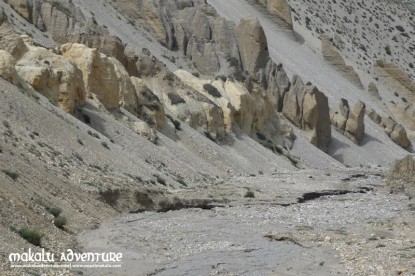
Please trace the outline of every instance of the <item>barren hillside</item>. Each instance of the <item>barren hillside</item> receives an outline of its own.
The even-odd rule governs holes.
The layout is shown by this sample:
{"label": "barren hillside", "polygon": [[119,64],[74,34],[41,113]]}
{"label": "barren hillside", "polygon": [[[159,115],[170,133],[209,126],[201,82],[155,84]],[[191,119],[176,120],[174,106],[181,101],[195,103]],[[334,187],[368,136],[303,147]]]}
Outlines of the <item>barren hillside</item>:
{"label": "barren hillside", "polygon": [[[0,248],[0,275],[70,274],[99,275],[140,273],[146,275],[246,274],[307,275],[307,265],[312,264],[313,275],[367,275],[390,275],[404,269],[403,273],[414,273],[412,248],[403,258],[397,257],[403,249],[412,247],[413,205],[406,195],[389,195],[384,188],[387,171],[394,162],[413,152],[415,137],[414,8],[412,3],[403,1],[245,0],[150,0],[33,1],[25,0],[0,0]],[[7,258],[9,253],[29,248],[59,253],[69,248],[82,252],[115,248],[126,253],[123,271],[96,270],[13,268]],[[375,248],[372,259],[357,260]],[[347,209],[348,222],[342,216],[342,208]],[[301,255],[296,269],[292,262]],[[23,233],[31,230],[32,240]]]}

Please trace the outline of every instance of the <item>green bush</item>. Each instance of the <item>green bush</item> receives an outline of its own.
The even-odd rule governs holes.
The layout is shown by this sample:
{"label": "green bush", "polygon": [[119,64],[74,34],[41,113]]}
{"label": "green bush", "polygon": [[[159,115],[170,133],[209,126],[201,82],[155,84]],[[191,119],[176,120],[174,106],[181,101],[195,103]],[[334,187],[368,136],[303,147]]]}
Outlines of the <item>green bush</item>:
{"label": "green bush", "polygon": [[255,198],[255,195],[253,191],[249,190],[248,190],[245,195],[244,197],[247,198]]}
{"label": "green bush", "polygon": [[65,225],[67,224],[67,218],[63,216],[59,216],[55,218],[54,223],[55,226],[63,230]]}
{"label": "green bush", "polygon": [[62,213],[62,209],[58,207],[49,207],[51,208],[47,208],[47,211],[55,217],[57,217]]}
{"label": "green bush", "polygon": [[385,51],[387,55],[391,55],[391,53],[390,46],[388,45],[386,46],[385,47]]}
{"label": "green bush", "polygon": [[14,182],[19,176],[20,175],[16,172],[5,169],[3,169],[2,172],[12,179]]}
{"label": "green bush", "polygon": [[38,230],[24,227],[17,229],[13,227],[12,226],[11,230],[19,235],[30,243],[36,246],[40,246],[41,244],[41,240],[43,236]]}

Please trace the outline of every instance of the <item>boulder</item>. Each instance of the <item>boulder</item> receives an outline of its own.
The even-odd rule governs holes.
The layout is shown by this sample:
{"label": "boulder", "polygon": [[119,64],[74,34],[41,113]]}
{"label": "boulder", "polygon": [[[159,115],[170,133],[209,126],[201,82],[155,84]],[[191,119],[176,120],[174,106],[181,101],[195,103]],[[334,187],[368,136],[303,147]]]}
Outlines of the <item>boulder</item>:
{"label": "boulder", "polygon": [[348,101],[342,97],[339,104],[339,108],[340,112],[332,112],[330,117],[331,123],[335,128],[339,132],[357,144],[361,142],[364,136],[364,129],[365,131],[364,122],[364,115],[366,111],[365,103],[359,101],[350,109]]}
{"label": "boulder", "polygon": [[262,5],[266,7],[266,8],[270,13],[275,15],[279,17],[285,21],[292,29],[293,25],[291,12],[291,8],[287,0],[259,0],[259,1]]}
{"label": "boulder", "polygon": [[264,31],[258,20],[253,18],[247,18],[240,21],[236,28],[236,34],[237,44],[240,52],[242,67],[250,76],[256,76],[256,74],[260,68],[264,68],[268,62],[269,56],[267,41]]}
{"label": "boulder", "polygon": [[350,111],[349,114],[346,124],[344,135],[350,139],[357,144],[359,144],[362,140],[364,136],[365,129],[364,122],[365,109],[366,107],[364,103],[360,101],[358,101],[353,107]]}
{"label": "boulder", "polygon": [[330,116],[328,104],[328,98],[314,86],[310,85],[304,85],[300,77],[296,76],[293,79],[293,83],[289,91],[285,94],[282,111],[285,116],[295,125],[305,131],[306,135],[311,143],[320,149],[326,152],[331,139],[331,135]]}
{"label": "boulder", "polygon": [[387,177],[386,184],[386,188],[392,193],[403,193],[411,198],[415,198],[415,161],[413,156],[409,155],[396,162],[391,168]]}
{"label": "boulder", "polygon": [[409,139],[406,131],[404,127],[396,122],[395,120],[390,117],[382,117],[380,125],[383,127],[386,133],[391,139],[394,142],[398,145],[405,149],[407,149],[410,147],[411,143]]}
{"label": "boulder", "polygon": [[29,51],[24,54],[16,63],[16,69],[21,78],[31,85],[37,91],[44,95],[53,103],[59,106],[67,112],[73,114],[75,106],[84,104],[85,98],[85,90],[82,73],[77,66],[63,57],[52,52],[44,48],[38,47],[29,47]]}
{"label": "boulder", "polygon": [[69,43],[61,46],[60,51],[64,57],[76,64],[82,72],[86,92],[95,94],[107,109],[116,109],[121,105],[134,114],[137,114],[137,98],[135,90],[128,73],[119,61],[114,58],[106,56],[105,54],[100,53],[95,49],[90,48],[82,44],[73,44]]}
{"label": "boulder", "polygon": [[371,120],[377,124],[381,124],[382,118],[376,111],[369,107],[367,108],[366,109],[366,113]]}
{"label": "boulder", "polygon": [[320,92],[315,86],[308,86],[306,90],[306,94],[304,95],[303,106],[302,125],[302,129],[306,131],[306,135],[311,143],[326,152],[329,144],[331,140],[331,130],[329,113],[328,100],[324,93]]}

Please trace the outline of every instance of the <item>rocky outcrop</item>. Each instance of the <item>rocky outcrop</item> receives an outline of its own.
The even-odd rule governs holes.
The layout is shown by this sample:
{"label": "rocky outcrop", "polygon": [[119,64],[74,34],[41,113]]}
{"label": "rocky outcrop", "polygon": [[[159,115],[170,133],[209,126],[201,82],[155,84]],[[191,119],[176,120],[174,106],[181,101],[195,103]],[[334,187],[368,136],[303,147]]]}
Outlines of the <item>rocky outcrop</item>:
{"label": "rocky outcrop", "polygon": [[16,59],[20,58],[24,53],[28,51],[28,49],[25,44],[22,38],[17,34],[12,26],[9,22],[4,12],[0,8],[0,50],[4,50],[8,52]]}
{"label": "rocky outcrop", "polygon": [[[67,42],[67,36],[71,34],[78,33],[84,31],[88,32],[88,27],[81,11],[76,8],[72,1],[44,1],[34,0],[36,1],[28,0],[5,0],[12,8],[30,23],[43,32],[48,32],[56,42]],[[93,28],[94,32],[98,32],[99,27],[95,25]]]}
{"label": "rocky outcrop", "polygon": [[137,112],[137,98],[134,86],[131,82],[129,75],[119,61],[114,58],[109,57],[104,54],[100,53],[95,49],[92,49],[82,44],[65,44],[60,47],[60,51],[64,57],[76,64],[82,72],[86,92],[95,94],[107,109],[116,109],[120,106],[124,106],[129,111],[136,115]]}
{"label": "rocky outcrop", "polygon": [[383,117],[381,121],[381,125],[384,129],[387,134],[391,139],[393,141],[400,146],[405,149],[409,148],[411,144],[408,138],[405,128],[390,117]]}
{"label": "rocky outcrop", "polygon": [[409,75],[395,64],[391,62],[387,62],[382,60],[377,60],[375,65],[375,69],[377,69],[378,74],[382,77],[394,82],[396,82],[400,85],[413,93],[415,92],[415,81],[413,81]]}
{"label": "rocky outcrop", "polygon": [[180,79],[169,71],[164,65],[146,50],[139,58],[137,62],[137,66],[140,77],[154,94],[159,98],[165,109],[172,115],[215,140],[222,141],[225,137],[225,128],[223,111],[220,106],[198,91],[187,85]]}
{"label": "rocky outcrop", "polygon": [[294,137],[292,129],[282,116],[278,116],[273,106],[267,97],[258,93],[250,93],[246,88],[244,84],[230,79],[223,80],[219,78],[213,81],[205,80],[200,79],[183,70],[180,70],[175,73],[183,82],[201,93],[222,108],[226,132],[230,133],[237,127],[250,136],[257,139],[257,133],[260,133],[275,144],[290,148],[292,144]]}
{"label": "rocky outcrop", "polygon": [[161,129],[165,124],[165,117],[164,108],[158,97],[149,89],[143,80],[135,77],[131,77],[131,81],[135,89],[137,97],[137,113],[138,117],[145,121],[149,126],[154,128]]}
{"label": "rocky outcrop", "polygon": [[405,149],[409,149],[411,143],[408,137],[406,130],[402,125],[397,123],[395,120],[390,117],[381,117],[376,111],[371,108],[367,108],[366,112],[370,119],[377,124],[384,128],[385,132],[391,139],[394,142],[398,145]]}
{"label": "rocky outcrop", "polygon": [[306,135],[311,143],[322,150],[327,152],[327,148],[331,140],[331,131],[329,110],[327,97],[314,86],[310,85],[305,85],[299,77],[295,76],[290,90],[286,93],[284,98],[282,112],[292,123],[306,132]]}
{"label": "rocky outcrop", "polygon": [[389,101],[391,102],[386,102],[385,104],[392,113],[394,117],[395,118],[400,122],[407,128],[412,131],[415,131],[415,109],[412,103],[406,103],[402,102],[400,103]]}
{"label": "rocky outcrop", "polygon": [[365,127],[364,124],[364,116],[366,111],[366,107],[363,102],[359,101],[350,109],[347,99],[342,98],[339,104],[339,108],[340,112],[331,112],[330,116],[331,124],[335,127],[337,131],[344,135],[357,144],[361,142],[364,136]]}
{"label": "rocky outcrop", "polygon": [[387,178],[386,185],[387,189],[392,193],[403,193],[411,198],[415,198],[415,161],[413,156],[409,155],[404,158],[398,161],[392,166],[390,170]]}
{"label": "rocky outcrop", "polygon": [[132,129],[138,134],[142,136],[148,140],[153,143],[157,143],[158,137],[156,131],[152,128],[145,122],[141,121],[142,122],[134,122],[132,125]]}
{"label": "rocky outcrop", "polygon": [[257,19],[251,18],[246,19],[242,19],[236,28],[236,36],[242,64],[242,69],[246,71],[250,76],[254,76],[261,68],[265,68],[269,58],[268,46],[266,37],[262,27]]}
{"label": "rocky outcrop", "polygon": [[29,51],[22,56],[16,63],[16,68],[19,75],[37,91],[44,95],[53,103],[59,106],[68,113],[74,113],[75,106],[84,104],[85,98],[85,89],[81,71],[72,63],[63,57],[45,49],[40,47],[29,47]]}
{"label": "rocky outcrop", "polygon": [[235,41],[234,24],[223,19],[218,16],[215,10],[204,1],[193,1],[189,0],[173,1],[130,1],[123,0],[110,2],[117,10],[153,34],[158,41],[169,50],[182,52],[192,63],[195,68],[201,73],[205,75],[214,75],[219,72],[226,75],[233,74],[235,63],[237,68],[239,61],[239,53]]}
{"label": "rocky outcrop", "polygon": [[374,99],[381,100],[377,86],[372,81],[368,86],[368,91],[369,93]]}
{"label": "rocky outcrop", "polygon": [[321,42],[322,52],[324,59],[338,71],[347,79],[359,88],[364,89],[360,79],[358,75],[352,66],[347,65],[344,60],[340,53],[333,47],[331,43],[330,38],[325,35],[321,35]]}
{"label": "rocky outcrop", "polygon": [[3,50],[0,50],[0,75],[1,77],[15,85],[19,85],[20,81],[21,81],[19,76],[15,68],[16,62],[16,61],[11,54]]}
{"label": "rocky outcrop", "polygon": [[366,113],[371,120],[377,124],[380,124],[382,120],[382,117],[373,109],[369,107],[366,108]]}
{"label": "rocky outcrop", "polygon": [[292,29],[293,26],[291,11],[291,8],[287,0],[258,0],[270,13],[275,15],[279,17],[285,21]]}

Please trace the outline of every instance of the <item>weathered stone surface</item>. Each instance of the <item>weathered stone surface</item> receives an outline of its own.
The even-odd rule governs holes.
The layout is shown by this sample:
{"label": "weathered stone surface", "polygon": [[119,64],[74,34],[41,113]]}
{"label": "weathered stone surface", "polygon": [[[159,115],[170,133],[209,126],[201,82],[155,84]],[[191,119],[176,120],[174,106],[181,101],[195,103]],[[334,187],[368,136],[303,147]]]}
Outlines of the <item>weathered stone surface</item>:
{"label": "weathered stone surface", "polygon": [[375,67],[380,75],[388,79],[392,78],[394,80],[407,89],[413,93],[415,92],[415,81],[413,81],[409,75],[395,64],[391,62],[387,62],[382,60],[377,60],[375,66]]}
{"label": "weathered stone surface", "polygon": [[267,41],[264,31],[258,20],[253,18],[249,18],[245,19],[241,19],[241,20],[236,28],[236,35],[238,47],[240,51],[242,66],[243,70],[247,71],[250,76],[255,76],[259,69],[265,67],[269,59],[269,55]]}
{"label": "weathered stone surface", "polygon": [[[50,33],[55,40],[59,42],[66,42],[67,35],[80,31],[80,29],[87,30],[85,19],[80,11],[75,6],[72,1],[65,1],[61,0],[57,1],[44,1],[36,0],[32,1],[26,0],[6,0],[5,2],[7,3],[30,23],[36,26],[39,30]],[[95,31],[99,29],[94,27]]]}
{"label": "weathered stone surface", "polygon": [[330,119],[332,124],[336,129],[339,132],[347,137],[355,143],[358,144],[360,143],[364,136],[364,129],[365,131],[364,122],[364,115],[366,111],[365,103],[358,101],[351,110],[348,102],[346,99],[342,98],[339,103],[339,108],[340,112],[335,112],[331,111]]}
{"label": "weathered stone surface", "polygon": [[314,86],[310,86],[312,87],[307,87],[306,92],[304,96],[303,105],[302,128],[306,131],[306,135],[311,143],[319,148],[324,151],[327,151],[327,148],[331,140],[331,130],[329,112],[328,102],[328,98]]}
{"label": "weathered stone surface", "polygon": [[372,121],[376,123],[376,124],[380,124],[382,119],[382,117],[373,109],[369,107],[367,108],[366,109],[366,113]]}
{"label": "weathered stone surface", "polygon": [[282,111],[285,116],[294,124],[305,131],[308,138],[311,143],[325,152],[331,140],[331,134],[330,117],[327,97],[314,86],[309,85],[305,85],[299,77],[295,76],[290,90],[285,94]]}
{"label": "weathered stone surface", "polygon": [[19,85],[20,79],[17,72],[15,68],[16,61],[11,54],[3,50],[0,50],[0,76],[15,85]]}
{"label": "weathered stone surface", "polygon": [[62,55],[76,64],[82,72],[85,85],[86,93],[94,93],[107,109],[116,109],[121,105],[131,112],[136,114],[137,103],[137,99],[134,87],[132,84],[128,74],[120,62],[115,59],[98,52],[96,49],[92,49],[82,44],[65,44],[60,47]]}
{"label": "weathered stone surface", "polygon": [[293,123],[298,127],[301,127],[301,122],[303,110],[303,101],[305,93],[305,86],[301,78],[297,76],[294,76],[290,90],[286,94],[284,98],[282,111],[285,116]]}
{"label": "weathered stone surface", "polygon": [[[224,81],[220,79],[211,82],[197,78],[185,71],[180,70],[175,73],[185,83],[203,94],[222,108],[224,120],[225,128],[228,133],[232,132],[236,126],[245,133],[255,138],[258,133],[262,133],[272,142],[281,146],[291,147],[294,137],[292,129],[284,120],[283,116],[278,116],[273,106],[266,96],[259,93],[250,93],[243,83],[238,82],[228,79]],[[216,89],[219,94],[211,95],[205,88],[206,85],[210,85]]]}
{"label": "weathered stone surface", "polygon": [[203,74],[209,75],[216,72],[220,69],[220,65],[218,57],[213,46],[210,42],[204,42],[206,41],[199,42],[195,39],[193,39],[188,43],[187,53],[196,68]]}
{"label": "weathered stone surface", "polygon": [[368,91],[370,95],[376,99],[379,99],[380,101],[381,98],[379,94],[377,86],[372,81],[368,86]]}
{"label": "weathered stone surface", "polygon": [[362,140],[364,136],[365,129],[364,122],[365,109],[366,107],[364,103],[360,101],[357,101],[349,113],[344,134],[347,137],[357,144],[359,144]]}
{"label": "weathered stone surface", "polygon": [[158,97],[152,93],[152,92],[147,86],[143,80],[135,77],[131,77],[131,81],[134,86],[136,92],[137,98],[137,113],[138,117],[145,121],[149,125],[158,129],[161,129],[165,124],[165,117],[164,108]]}
{"label": "weathered stone surface", "polygon": [[185,83],[175,75],[168,71],[169,70],[153,56],[144,54],[138,60],[137,65],[142,78],[150,90],[154,92],[163,104],[165,109],[169,111],[175,117],[203,133],[208,133],[208,135],[214,139],[221,140],[225,138],[225,129],[223,112],[220,106],[201,93]]}
{"label": "weathered stone surface", "polygon": [[341,55],[332,45],[329,38],[325,35],[322,35],[321,37],[322,53],[325,60],[337,70],[347,79],[359,88],[364,88],[358,75],[352,66],[347,65]]}
{"label": "weathered stone surface", "polygon": [[136,133],[144,137],[148,140],[153,143],[156,143],[158,139],[158,137],[156,131],[149,126],[146,122],[140,121],[142,122],[134,122],[132,128]]}
{"label": "weathered stone surface", "polygon": [[391,139],[393,141],[400,146],[405,149],[409,148],[411,144],[410,140],[408,138],[405,128],[390,117],[382,117],[380,125],[383,127],[386,133]]}
{"label": "weathered stone surface", "polygon": [[281,18],[292,28],[293,23],[292,21],[291,8],[287,0],[259,0],[260,3],[265,6],[270,13],[276,15]]}
{"label": "weathered stone surface", "polygon": [[40,47],[29,47],[29,51],[20,58],[17,62],[16,67],[18,74],[36,90],[44,95],[51,100],[51,102],[59,106],[68,113],[73,113],[76,105],[82,105],[85,100],[85,89],[81,71],[72,63],[63,57],[45,49]]}
{"label": "weathered stone surface", "polygon": [[16,59],[20,58],[24,53],[28,51],[28,49],[23,40],[15,31],[11,24],[8,22],[7,17],[0,8],[0,49],[8,52]]}
{"label": "weathered stone surface", "polygon": [[415,198],[415,161],[413,156],[409,155],[404,158],[396,162],[391,168],[388,175],[387,180],[387,189],[392,193],[403,193],[407,195],[411,198]]}

